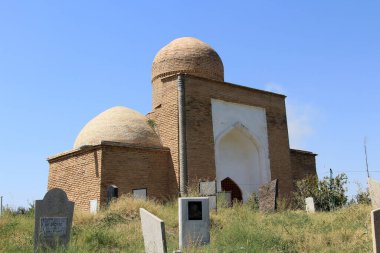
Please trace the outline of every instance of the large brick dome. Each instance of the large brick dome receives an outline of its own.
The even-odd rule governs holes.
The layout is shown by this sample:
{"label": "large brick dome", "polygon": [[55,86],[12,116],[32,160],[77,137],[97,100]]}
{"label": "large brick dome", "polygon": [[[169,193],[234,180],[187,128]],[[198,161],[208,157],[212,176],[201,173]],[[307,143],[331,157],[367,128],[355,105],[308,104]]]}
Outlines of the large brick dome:
{"label": "large brick dome", "polygon": [[195,38],[189,37],[182,37],[174,40],[160,50],[155,57],[152,66],[152,81],[165,76],[178,73],[186,73],[215,80],[224,81],[224,67],[221,59],[215,50],[207,44]]}
{"label": "large brick dome", "polygon": [[142,146],[157,147],[162,147],[161,143],[158,136],[148,124],[148,119],[143,115],[138,112],[123,106],[115,106],[99,114],[85,125],[77,137],[74,144],[74,148],[78,148],[84,145],[95,145],[99,144],[103,141],[109,141]]}

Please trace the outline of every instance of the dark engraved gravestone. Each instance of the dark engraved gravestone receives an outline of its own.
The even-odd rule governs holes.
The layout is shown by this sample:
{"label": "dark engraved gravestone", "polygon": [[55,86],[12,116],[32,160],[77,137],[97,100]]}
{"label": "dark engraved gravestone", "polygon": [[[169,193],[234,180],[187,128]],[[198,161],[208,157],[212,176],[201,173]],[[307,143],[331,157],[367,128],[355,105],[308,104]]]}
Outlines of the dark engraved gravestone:
{"label": "dark engraved gravestone", "polygon": [[262,185],[259,189],[259,210],[262,212],[269,212],[274,211],[277,209],[277,205],[278,185],[278,180],[276,179],[264,185]]}
{"label": "dark engraved gravestone", "polygon": [[36,252],[40,250],[44,251],[58,247],[66,247],[69,241],[72,221],[74,208],[74,202],[68,201],[66,193],[62,189],[54,188],[47,192],[43,200],[36,200],[35,205],[35,219],[34,242],[34,251]]}

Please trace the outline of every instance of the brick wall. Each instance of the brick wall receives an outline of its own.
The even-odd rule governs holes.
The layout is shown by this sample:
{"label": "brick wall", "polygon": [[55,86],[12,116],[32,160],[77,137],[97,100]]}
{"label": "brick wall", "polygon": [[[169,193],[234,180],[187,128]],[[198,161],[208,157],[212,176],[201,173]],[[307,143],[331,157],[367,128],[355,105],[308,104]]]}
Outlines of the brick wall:
{"label": "brick wall", "polygon": [[310,152],[299,150],[291,149],[290,151],[291,163],[293,178],[294,182],[296,180],[302,179],[309,175],[317,175],[316,170],[316,159],[315,161],[316,154]]}
{"label": "brick wall", "polygon": [[170,156],[169,150],[165,149],[159,149],[141,148],[118,146],[103,146],[102,163],[101,196],[102,203],[105,203],[107,198],[107,187],[112,184],[118,186],[119,195],[131,193],[133,189],[146,188],[148,197],[163,199],[169,197],[168,190],[168,171],[169,173],[168,165],[170,160],[169,156]]}
{"label": "brick wall", "polygon": [[169,149],[149,148],[131,146],[120,144],[102,144],[83,150],[75,150],[57,155],[48,159],[50,166],[48,184],[48,189],[56,188],[61,188],[66,192],[69,199],[75,202],[75,208],[82,210],[89,211],[89,201],[97,198],[99,205],[105,205],[107,197],[107,186],[113,184],[119,187],[119,195],[128,193],[132,193],[132,189],[147,188],[148,197],[163,199],[169,197],[168,188],[168,180],[176,180],[170,177],[170,161],[171,161]]}
{"label": "brick wall", "polygon": [[92,149],[68,152],[68,153],[59,155],[48,159],[50,166],[48,182],[48,190],[55,188],[61,188],[67,193],[68,199],[75,202],[75,208],[83,210],[89,210],[89,200],[97,199],[99,204],[100,198],[100,189],[101,167],[102,154],[101,149],[98,147]]}
{"label": "brick wall", "polygon": [[152,85],[152,101],[156,101],[153,104],[153,111],[146,116],[153,120],[157,126],[157,134],[159,135],[164,147],[168,147],[170,149],[169,174],[168,190],[172,196],[177,196],[179,189],[179,176],[178,143],[179,139],[178,136],[179,132],[178,127],[178,100],[177,79],[176,75],[168,78],[155,80]]}
{"label": "brick wall", "polygon": [[[187,142],[188,174],[189,180],[212,179],[216,178],[212,121],[211,102],[212,98],[234,103],[249,105],[265,108],[267,120],[270,163],[272,179],[279,179],[279,186],[280,196],[284,196],[288,193],[293,190],[292,177],[292,172],[290,164],[289,144],[286,114],[285,107],[285,96],[249,88],[228,83],[220,82],[193,76],[185,75],[186,102]],[[162,102],[160,108],[156,108],[149,116],[154,118],[158,124],[160,135],[164,145],[170,148],[173,161],[174,170],[178,182],[179,178],[178,159],[178,125],[177,82],[176,75],[159,80],[162,81],[161,89]],[[158,96],[153,88],[153,97]]]}

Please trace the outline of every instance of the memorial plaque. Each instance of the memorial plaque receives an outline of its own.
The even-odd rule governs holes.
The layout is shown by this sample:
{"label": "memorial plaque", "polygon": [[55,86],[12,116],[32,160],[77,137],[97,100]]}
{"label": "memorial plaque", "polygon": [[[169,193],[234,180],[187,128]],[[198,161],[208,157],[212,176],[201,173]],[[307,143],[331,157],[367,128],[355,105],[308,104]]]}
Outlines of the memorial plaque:
{"label": "memorial plaque", "polygon": [[40,232],[42,236],[47,237],[51,237],[64,236],[66,235],[67,223],[67,217],[42,217],[40,220]]}
{"label": "memorial plaque", "polygon": [[202,202],[198,201],[189,201],[188,204],[188,214],[189,220],[202,220]]}

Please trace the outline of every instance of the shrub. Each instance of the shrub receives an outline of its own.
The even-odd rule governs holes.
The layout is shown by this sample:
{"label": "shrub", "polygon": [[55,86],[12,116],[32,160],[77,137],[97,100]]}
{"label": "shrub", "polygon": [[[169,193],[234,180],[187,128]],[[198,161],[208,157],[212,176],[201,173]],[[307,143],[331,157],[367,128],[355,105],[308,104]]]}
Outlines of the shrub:
{"label": "shrub", "polygon": [[316,176],[309,176],[303,179],[296,181],[295,185],[296,189],[293,195],[293,207],[300,209],[305,209],[305,198],[309,197],[313,197],[316,209],[322,211],[330,211],[336,208],[345,205],[347,202],[346,190],[345,186],[347,182],[347,178],[346,174],[342,173],[333,178],[325,177],[320,181]]}

